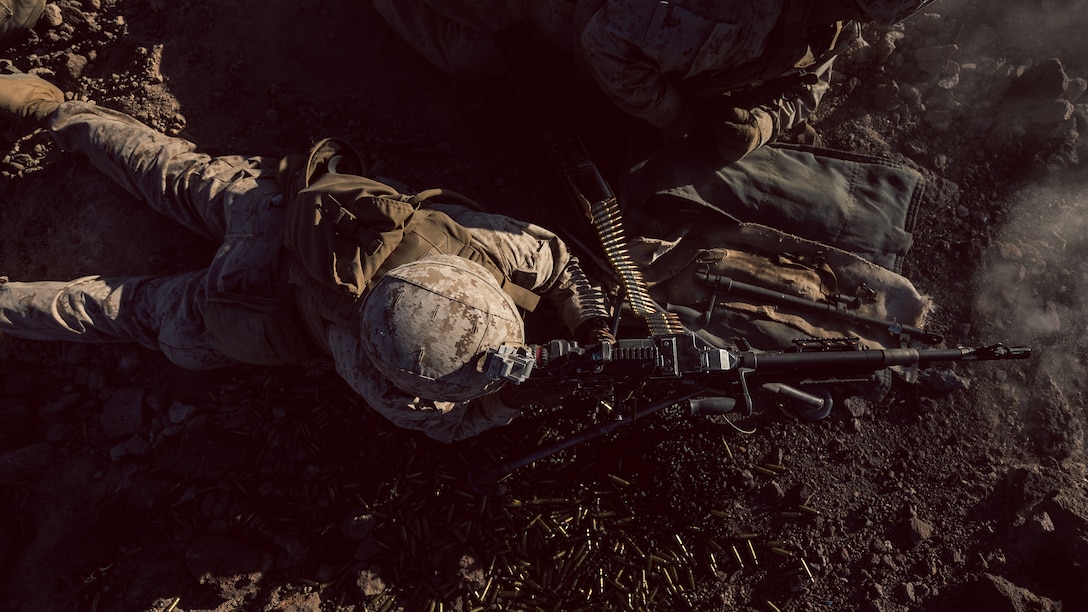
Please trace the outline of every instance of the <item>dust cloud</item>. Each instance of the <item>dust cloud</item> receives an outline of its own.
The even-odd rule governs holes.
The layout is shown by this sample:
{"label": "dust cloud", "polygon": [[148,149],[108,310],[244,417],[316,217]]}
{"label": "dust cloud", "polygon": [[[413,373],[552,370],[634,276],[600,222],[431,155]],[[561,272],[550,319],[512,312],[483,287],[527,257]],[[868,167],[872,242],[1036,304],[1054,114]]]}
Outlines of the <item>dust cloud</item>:
{"label": "dust cloud", "polygon": [[977,316],[1028,340],[1063,342],[1075,341],[1070,335],[1083,326],[1087,314],[1088,278],[1088,195],[1086,181],[1063,182],[1057,179],[1051,184],[1033,185],[1025,188],[1011,198],[1009,220],[994,242],[976,285],[978,289]]}
{"label": "dust cloud", "polygon": [[1085,442],[1088,425],[1088,402],[1084,401],[1088,374],[1088,171],[1075,176],[1027,187],[1010,199],[1010,219],[990,248],[988,256],[974,283],[976,289],[975,318],[1007,344],[1026,344],[1033,348],[1031,363],[1016,367],[1022,374],[1005,377],[1000,388],[991,390],[995,410],[1016,418],[1029,442],[1059,459],[1083,460],[1088,454]]}
{"label": "dust cloud", "polygon": [[[1088,378],[1088,170],[1084,170],[1088,148],[1069,146],[1085,132],[1084,119],[1070,120],[1068,111],[1082,118],[1086,115],[1088,58],[1088,0],[937,0],[924,11],[939,14],[948,29],[936,30],[931,44],[947,43],[936,38],[937,31],[951,35],[963,78],[957,90],[965,113],[975,113],[980,123],[991,118],[997,135],[989,152],[999,156],[1013,153],[1018,129],[1043,150],[1064,150],[1063,162],[1046,166],[1055,171],[1048,179],[1020,188],[999,205],[1005,213],[987,221],[1002,223],[973,281],[974,309],[972,337],[1014,345],[1028,345],[1034,350],[1030,360],[993,367],[971,368],[975,391],[994,419],[1011,424],[996,430],[1012,432],[1009,442],[1059,461],[1087,458],[1088,402],[1084,399]],[[1026,89],[1009,93],[999,77],[1016,78],[1050,58],[1060,58],[1060,70],[1037,70]],[[1047,110],[1063,111],[1049,124],[1042,121]],[[1060,94],[1065,106],[1047,103]],[[912,17],[925,27],[925,16]]]}

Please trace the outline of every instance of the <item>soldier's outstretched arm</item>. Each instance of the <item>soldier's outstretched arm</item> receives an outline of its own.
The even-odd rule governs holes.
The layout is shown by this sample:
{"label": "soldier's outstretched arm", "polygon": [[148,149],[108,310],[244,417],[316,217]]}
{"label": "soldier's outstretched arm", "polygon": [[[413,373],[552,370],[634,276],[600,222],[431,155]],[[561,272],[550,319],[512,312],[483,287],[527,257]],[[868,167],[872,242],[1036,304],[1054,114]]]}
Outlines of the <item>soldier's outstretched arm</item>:
{"label": "soldier's outstretched arm", "polygon": [[207,271],[193,271],[166,276],[99,277],[89,276],[66,281],[11,282],[0,276],[0,332],[16,337],[33,340],[96,343],[136,342],[145,347],[161,351],[175,364],[188,369],[205,369],[236,364],[213,346],[197,314],[207,281]]}
{"label": "soldier's outstretched arm", "polygon": [[803,79],[801,83],[782,92],[778,98],[769,101],[762,107],[774,117],[776,136],[789,132],[810,118],[814,113],[830,87],[833,66],[836,59],[860,38],[857,24],[848,24],[839,35],[837,45],[816,61],[818,63],[807,70],[808,78]]}

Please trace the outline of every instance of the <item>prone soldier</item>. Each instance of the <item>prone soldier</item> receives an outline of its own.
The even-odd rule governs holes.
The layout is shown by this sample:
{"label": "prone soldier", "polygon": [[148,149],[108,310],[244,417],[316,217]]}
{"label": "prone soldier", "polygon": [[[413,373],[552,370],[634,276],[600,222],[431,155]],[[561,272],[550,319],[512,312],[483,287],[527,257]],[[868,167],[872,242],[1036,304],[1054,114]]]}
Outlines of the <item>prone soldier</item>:
{"label": "prone soldier", "polygon": [[[222,243],[208,268],[164,276],[89,276],[68,281],[16,282],[0,276],[0,331],[20,338],[100,343],[133,342],[161,351],[174,363],[189,369],[217,368],[241,363],[313,365],[330,361],[342,378],[374,409],[398,425],[417,430],[446,443],[510,422],[520,412],[499,397],[497,382],[485,377],[477,362],[488,350],[506,342],[524,342],[523,312],[540,300],[582,341],[608,339],[602,292],[588,280],[564,242],[544,228],[435,197],[435,204],[365,177],[335,173],[325,159],[326,182],[311,174],[312,165],[260,156],[209,157],[187,140],[163,135],[129,116],[88,103],[65,100],[60,89],[34,75],[0,75],[0,114],[44,128],[64,150],[82,152],[97,168],[154,209],[195,232]],[[407,214],[394,242],[385,233],[381,259],[340,260],[342,268],[371,270],[352,295],[308,278],[301,251],[323,246],[315,234],[327,228],[313,216],[327,206],[330,183],[375,189],[376,196],[360,204]],[[349,297],[349,310],[332,313],[319,296]],[[362,222],[352,232],[364,238],[379,231]],[[290,249],[285,245],[291,228],[299,230]],[[297,192],[301,171],[308,187]],[[375,226],[391,220],[379,214]],[[288,221],[293,209],[301,223]],[[354,209],[364,219],[369,210]]]}

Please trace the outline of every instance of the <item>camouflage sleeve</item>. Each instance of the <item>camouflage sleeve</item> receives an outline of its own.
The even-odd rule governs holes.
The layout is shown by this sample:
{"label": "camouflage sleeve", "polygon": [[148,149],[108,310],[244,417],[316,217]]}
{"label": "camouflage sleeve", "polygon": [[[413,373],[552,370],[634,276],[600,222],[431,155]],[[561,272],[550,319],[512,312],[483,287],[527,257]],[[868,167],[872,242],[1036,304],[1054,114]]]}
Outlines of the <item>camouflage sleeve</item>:
{"label": "camouflage sleeve", "polygon": [[505,425],[520,414],[518,410],[503,404],[497,392],[468,402],[447,402],[430,400],[413,396],[398,389],[375,369],[354,334],[346,328],[331,325],[328,332],[328,339],[338,373],[357,394],[373,409],[392,423],[402,428],[420,431],[431,438],[444,443],[450,443],[477,435],[489,429]]}
{"label": "camouflage sleeve", "polygon": [[537,225],[502,215],[478,212],[461,206],[437,204],[432,208],[443,211],[472,232],[476,245],[492,259],[506,276],[517,284],[541,295],[545,303],[557,313],[572,333],[586,320],[609,317],[603,293],[599,287],[587,277],[565,243],[553,233]]}
{"label": "camouflage sleeve", "polygon": [[642,0],[611,0],[590,18],[581,35],[581,49],[600,88],[623,111],[661,129],[667,129],[687,114],[683,99],[671,80],[686,78],[703,72],[725,70],[752,60],[764,51],[766,41],[780,14],[782,2],[773,0],[761,0],[757,2],[721,2],[717,0],[681,0],[667,3]]}
{"label": "camouflage sleeve", "polygon": [[830,86],[833,64],[840,55],[860,39],[860,30],[855,22],[845,26],[834,47],[819,57],[814,65],[806,71],[812,77],[810,82],[803,83],[786,91],[778,98],[770,101],[760,107],[771,115],[774,122],[775,134],[781,134],[789,131],[811,117]]}
{"label": "camouflage sleeve", "polygon": [[660,129],[667,128],[681,117],[683,102],[678,92],[665,75],[664,67],[642,49],[640,37],[634,33],[647,28],[652,15],[630,15],[631,19],[625,22],[633,32],[619,29],[609,18],[609,14],[603,10],[591,19],[582,34],[581,46],[593,76],[599,87],[619,109]]}

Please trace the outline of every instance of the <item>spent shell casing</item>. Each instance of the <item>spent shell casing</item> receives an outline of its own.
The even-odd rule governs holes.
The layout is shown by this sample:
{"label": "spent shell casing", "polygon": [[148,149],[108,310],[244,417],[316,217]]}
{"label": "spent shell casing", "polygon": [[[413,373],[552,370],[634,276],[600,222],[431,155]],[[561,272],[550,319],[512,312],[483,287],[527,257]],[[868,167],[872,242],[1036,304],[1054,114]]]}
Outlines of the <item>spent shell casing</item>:
{"label": "spent shell casing", "polygon": [[670,564],[669,560],[663,557],[656,554],[652,554],[648,557],[652,564],[655,564],[661,566],[666,566]]}
{"label": "spent shell casing", "polygon": [[805,559],[801,557],[801,564],[805,572],[812,583],[815,583],[815,579]]}
{"label": "spent shell casing", "polygon": [[686,556],[690,554],[687,549],[680,534],[674,534],[674,538],[681,550],[684,554]]}
{"label": "spent shell casing", "polygon": [[742,568],[744,567],[744,563],[740,553],[736,545],[732,545],[731,547],[733,555],[735,559]]}

